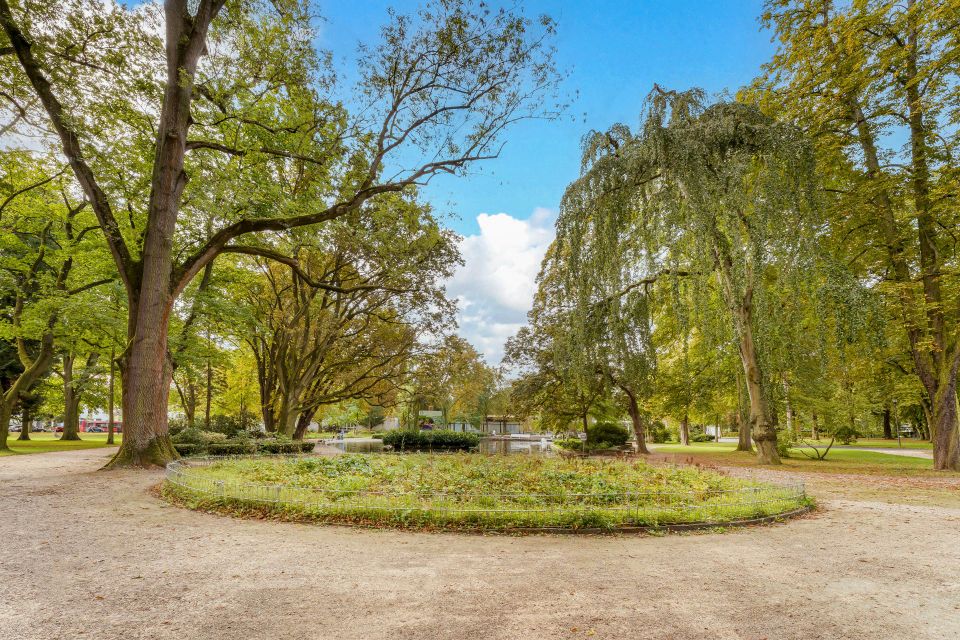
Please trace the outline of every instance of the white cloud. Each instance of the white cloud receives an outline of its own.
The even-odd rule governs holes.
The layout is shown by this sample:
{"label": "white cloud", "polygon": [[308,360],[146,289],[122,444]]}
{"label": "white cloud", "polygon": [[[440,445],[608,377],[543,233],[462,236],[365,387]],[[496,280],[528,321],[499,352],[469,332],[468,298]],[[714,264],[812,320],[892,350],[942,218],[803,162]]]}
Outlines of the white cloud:
{"label": "white cloud", "polygon": [[491,364],[497,364],[502,357],[504,341],[526,323],[526,313],[531,306],[536,287],[535,281],[544,255],[554,236],[553,221],[556,213],[548,209],[538,207],[528,219],[519,219],[505,213],[489,214],[484,213],[477,216],[479,233],[462,238],[460,249],[465,263],[454,275],[448,284],[448,294],[459,301],[459,333],[476,347]]}

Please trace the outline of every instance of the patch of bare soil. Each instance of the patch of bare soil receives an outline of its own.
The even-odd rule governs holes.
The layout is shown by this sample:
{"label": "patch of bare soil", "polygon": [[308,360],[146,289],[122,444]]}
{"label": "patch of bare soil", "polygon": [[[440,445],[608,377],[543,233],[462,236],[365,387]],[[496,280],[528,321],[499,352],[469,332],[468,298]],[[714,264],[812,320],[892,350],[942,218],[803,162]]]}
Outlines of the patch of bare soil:
{"label": "patch of bare soil", "polygon": [[[181,509],[160,501],[148,490],[161,479],[161,472],[97,471],[110,452],[89,450],[8,457],[0,460],[0,533],[7,546],[0,562],[0,639],[35,640],[56,638],[135,639],[351,639],[460,638],[800,639],[938,639],[960,637],[960,548],[954,535],[960,526],[960,509],[940,504],[890,504],[839,489],[810,485],[824,508],[815,515],[778,525],[711,534],[652,537],[509,537],[366,530],[225,518]],[[922,490],[916,485],[903,485],[902,492]]]}

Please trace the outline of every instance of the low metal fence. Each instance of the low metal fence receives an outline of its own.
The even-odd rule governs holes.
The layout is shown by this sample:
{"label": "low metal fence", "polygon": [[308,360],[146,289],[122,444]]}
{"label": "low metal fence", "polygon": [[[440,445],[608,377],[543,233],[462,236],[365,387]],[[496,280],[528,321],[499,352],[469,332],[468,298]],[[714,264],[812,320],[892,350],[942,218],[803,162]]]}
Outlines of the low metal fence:
{"label": "low metal fence", "polygon": [[[551,493],[480,493],[465,491],[375,491],[319,488],[292,483],[262,484],[221,479],[202,471],[205,467],[228,460],[251,459],[243,456],[191,458],[171,462],[166,469],[166,482],[178,490],[205,501],[281,510],[320,520],[361,521],[388,521],[411,524],[419,522],[441,525],[482,525],[487,528],[554,528],[592,526],[607,528],[639,526],[652,527],[680,524],[721,525],[794,514],[807,509],[809,501],[803,484],[757,484],[729,489],[678,492],[666,491],[576,493],[559,490]],[[258,456],[265,459],[298,460],[303,456]]]}

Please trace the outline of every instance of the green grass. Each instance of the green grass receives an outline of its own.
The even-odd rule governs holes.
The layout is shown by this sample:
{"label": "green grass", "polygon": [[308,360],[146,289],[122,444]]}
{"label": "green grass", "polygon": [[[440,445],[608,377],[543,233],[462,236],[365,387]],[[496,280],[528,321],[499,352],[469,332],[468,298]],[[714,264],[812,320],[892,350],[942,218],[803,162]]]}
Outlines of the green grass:
{"label": "green grass", "polygon": [[[886,453],[839,448],[835,446],[827,455],[826,460],[816,460],[805,457],[801,449],[791,449],[789,458],[783,460],[782,469],[788,471],[805,471],[834,473],[892,475],[910,476],[915,475],[940,475],[944,473],[933,471],[932,459],[927,458],[909,457]],[[737,452],[733,443],[695,443],[688,446],[676,444],[666,444],[652,445],[654,452],[691,456],[697,461],[728,465],[751,466],[756,464],[756,457],[753,453]],[[827,443],[823,442],[821,446],[825,447]]]}
{"label": "green grass", "polygon": [[175,482],[165,482],[163,494],[189,507],[289,519],[419,528],[485,529],[546,528],[589,528],[614,529],[620,526],[653,526],[697,522],[721,523],[780,514],[808,504],[808,500],[794,490],[730,477],[698,468],[651,465],[639,460],[566,459],[531,456],[495,456],[461,453],[457,454],[359,455],[278,459],[238,459],[187,467]]}
{"label": "green grass", "polygon": [[[31,440],[27,441],[17,441],[18,434],[12,434],[6,442],[12,451],[0,451],[0,456],[10,455],[43,453],[57,451],[65,451],[81,449],[89,449],[106,447],[107,433],[81,433],[81,441],[63,441],[59,439],[60,434],[38,432],[30,434]],[[115,434],[116,445],[108,446],[118,446],[122,439],[121,434]]]}
{"label": "green grass", "polygon": [[[895,449],[899,448],[908,449],[921,449],[932,450],[932,443],[928,441],[924,441],[912,439],[901,439],[902,447],[898,447],[898,441],[895,439],[890,440],[879,438],[860,438],[849,445],[853,447],[874,448],[886,448]],[[829,440],[821,440],[817,441],[811,441],[815,444],[825,446],[829,443]]]}

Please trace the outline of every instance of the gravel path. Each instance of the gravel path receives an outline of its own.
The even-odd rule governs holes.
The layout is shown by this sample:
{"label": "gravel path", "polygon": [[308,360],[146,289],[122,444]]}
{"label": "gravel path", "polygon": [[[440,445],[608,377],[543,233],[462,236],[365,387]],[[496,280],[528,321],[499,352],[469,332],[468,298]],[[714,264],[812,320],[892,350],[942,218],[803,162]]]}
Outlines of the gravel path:
{"label": "gravel path", "polygon": [[229,519],[170,507],[148,492],[161,478],[160,472],[96,471],[110,452],[91,450],[0,458],[0,535],[7,546],[0,562],[0,638],[21,640],[94,639],[300,640],[617,638],[644,639],[939,639],[960,637],[960,509],[829,498],[820,513],[784,524],[725,533],[655,537],[514,537],[408,533]]}

